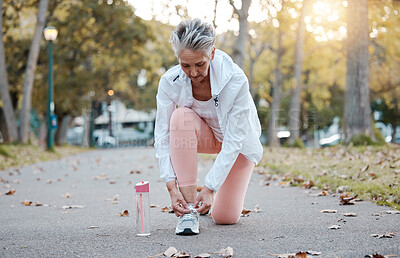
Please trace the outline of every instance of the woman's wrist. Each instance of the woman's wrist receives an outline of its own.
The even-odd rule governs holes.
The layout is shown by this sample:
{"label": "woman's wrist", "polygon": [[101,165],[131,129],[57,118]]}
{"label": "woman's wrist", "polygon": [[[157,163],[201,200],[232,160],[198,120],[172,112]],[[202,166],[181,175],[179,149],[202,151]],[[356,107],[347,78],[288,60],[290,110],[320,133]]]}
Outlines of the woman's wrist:
{"label": "woman's wrist", "polygon": [[175,181],[169,181],[167,182],[166,183],[166,187],[170,194],[170,195],[176,193],[178,190],[177,186]]}

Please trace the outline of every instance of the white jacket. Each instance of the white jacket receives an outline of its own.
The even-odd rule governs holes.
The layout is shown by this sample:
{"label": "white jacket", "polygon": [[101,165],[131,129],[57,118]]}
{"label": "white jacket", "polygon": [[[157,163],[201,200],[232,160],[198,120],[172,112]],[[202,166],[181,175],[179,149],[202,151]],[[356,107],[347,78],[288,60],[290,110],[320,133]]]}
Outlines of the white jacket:
{"label": "white jacket", "polygon": [[[221,51],[216,50],[214,58],[211,62],[210,67],[210,72],[211,92],[216,106],[219,124],[224,137],[221,150],[205,179],[205,186],[216,192],[222,185],[240,153],[250,160],[257,164],[261,160],[263,149],[259,139],[261,132],[261,128],[255,105],[249,91],[249,87],[247,78],[244,73],[232,60],[228,55]],[[170,160],[169,129],[171,116],[176,107],[191,107],[193,100],[191,81],[185,74],[179,65],[177,65],[167,71],[160,79],[157,97],[157,110],[155,128],[155,141],[156,155],[159,160],[159,166],[161,177],[165,182],[177,180]]]}

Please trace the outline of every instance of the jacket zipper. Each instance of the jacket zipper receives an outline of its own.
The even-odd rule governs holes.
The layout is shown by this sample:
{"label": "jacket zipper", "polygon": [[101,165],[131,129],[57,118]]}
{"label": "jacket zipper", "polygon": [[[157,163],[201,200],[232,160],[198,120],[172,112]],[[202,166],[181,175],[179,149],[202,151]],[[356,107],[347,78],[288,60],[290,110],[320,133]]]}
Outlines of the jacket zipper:
{"label": "jacket zipper", "polygon": [[218,99],[219,95],[218,93],[214,99],[215,105],[215,107],[218,107],[219,105],[219,100]]}

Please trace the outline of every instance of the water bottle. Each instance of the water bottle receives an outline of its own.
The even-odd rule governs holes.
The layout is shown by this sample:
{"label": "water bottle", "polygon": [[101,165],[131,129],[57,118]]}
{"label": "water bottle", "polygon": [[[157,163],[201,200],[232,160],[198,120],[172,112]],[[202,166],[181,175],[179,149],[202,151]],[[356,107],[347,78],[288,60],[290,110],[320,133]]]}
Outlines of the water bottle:
{"label": "water bottle", "polygon": [[140,236],[146,236],[150,235],[150,211],[149,188],[149,182],[147,181],[143,181],[138,183],[137,183],[135,187],[136,191],[136,221],[137,235]]}

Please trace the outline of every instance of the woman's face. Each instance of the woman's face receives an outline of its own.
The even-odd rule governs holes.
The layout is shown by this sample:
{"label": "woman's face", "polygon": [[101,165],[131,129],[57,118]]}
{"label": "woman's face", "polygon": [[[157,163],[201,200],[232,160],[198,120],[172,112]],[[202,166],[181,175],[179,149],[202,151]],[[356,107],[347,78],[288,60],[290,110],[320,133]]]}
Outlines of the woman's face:
{"label": "woman's face", "polygon": [[211,58],[205,55],[201,52],[195,51],[189,49],[185,49],[180,53],[179,58],[180,66],[185,73],[191,80],[193,82],[198,83],[207,77],[211,60],[214,58],[215,49],[212,51]]}

